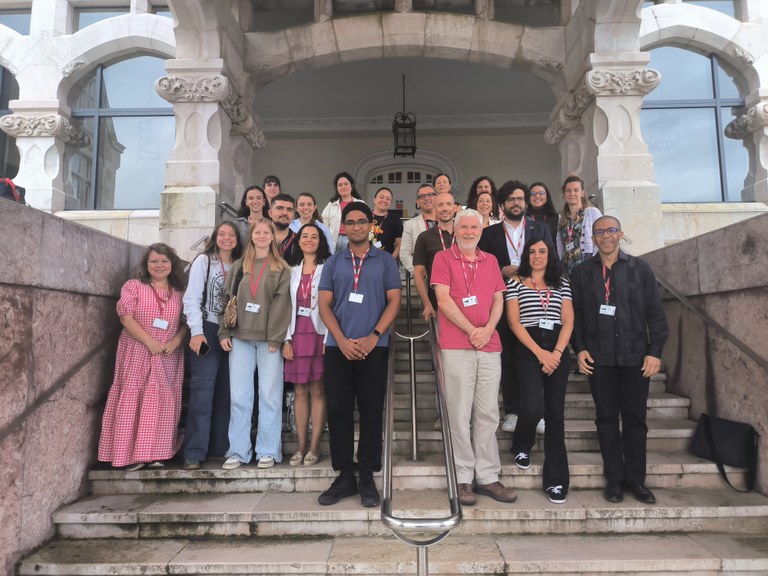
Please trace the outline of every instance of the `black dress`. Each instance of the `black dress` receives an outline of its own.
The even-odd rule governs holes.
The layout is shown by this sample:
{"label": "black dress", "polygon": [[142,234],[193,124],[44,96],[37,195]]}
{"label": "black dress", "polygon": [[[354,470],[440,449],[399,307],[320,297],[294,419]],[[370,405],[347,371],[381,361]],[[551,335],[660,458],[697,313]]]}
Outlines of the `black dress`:
{"label": "black dress", "polygon": [[390,212],[385,216],[373,215],[375,225],[373,233],[374,241],[381,242],[381,249],[391,254],[394,252],[396,239],[401,238],[403,233],[403,225],[400,219],[397,215]]}

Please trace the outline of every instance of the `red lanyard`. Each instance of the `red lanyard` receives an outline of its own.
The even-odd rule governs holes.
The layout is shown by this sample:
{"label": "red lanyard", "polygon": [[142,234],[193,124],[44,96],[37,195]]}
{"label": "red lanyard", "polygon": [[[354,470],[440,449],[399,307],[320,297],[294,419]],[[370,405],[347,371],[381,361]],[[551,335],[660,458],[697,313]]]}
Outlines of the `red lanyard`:
{"label": "red lanyard", "polygon": [[360,263],[359,268],[356,264],[355,259],[355,255],[351,248],[350,249],[353,271],[353,276],[354,292],[357,293],[358,289],[359,279],[363,264],[364,259],[366,258],[370,250],[370,246],[368,248],[360,259]]}
{"label": "red lanyard", "polygon": [[[551,290],[548,285],[545,290],[540,290],[537,285],[535,279],[531,276],[531,282],[534,288],[537,292],[539,296],[542,306],[544,310],[544,316],[546,320],[547,314],[550,301],[551,297]],[[546,299],[542,296],[542,292],[546,292]]]}
{"label": "red lanyard", "polygon": [[610,274],[608,270],[604,264],[602,266],[602,272],[605,289],[605,303],[607,304],[609,303],[611,290],[610,289]]}
{"label": "red lanyard", "polygon": [[581,219],[581,210],[577,215],[575,221],[570,218],[568,220],[569,224],[566,226],[567,234],[567,242],[570,243],[572,239],[575,226]]}
{"label": "red lanyard", "polygon": [[279,250],[280,255],[283,256],[288,249],[295,238],[296,234],[289,230],[289,237],[283,241]]}
{"label": "red lanyard", "polygon": [[[443,236],[443,231],[438,225],[438,233],[442,247],[442,251],[447,249]],[[454,237],[452,233],[450,237],[451,241],[449,247],[453,245],[454,239]]]}
{"label": "red lanyard", "polygon": [[509,233],[506,223],[503,223],[503,226],[505,233],[510,245],[514,251],[515,255],[519,257],[521,248],[523,243],[525,232],[525,218],[522,218],[521,225],[523,228],[516,247],[511,236]]}
{"label": "red lanyard", "polygon": [[[254,280],[253,274],[251,274],[250,280],[251,300],[254,300],[255,298],[259,283],[266,266],[268,259],[269,258],[265,258],[259,273],[254,283]],[[254,266],[256,260],[254,258]]]}
{"label": "red lanyard", "polygon": [[170,299],[172,295],[172,288],[170,287],[168,288],[169,296],[164,300],[161,298],[158,292],[152,284],[150,284],[151,289],[152,287],[153,294],[160,310],[160,316],[161,318],[165,310],[165,306]]}
{"label": "red lanyard", "polygon": [[464,256],[458,253],[452,245],[451,249],[454,256],[460,260],[468,297],[472,295],[471,288],[477,273],[477,268],[480,257],[479,253],[476,253],[478,258],[474,261],[466,261],[466,263],[472,273],[471,281],[468,277],[466,269]]}
{"label": "red lanyard", "polygon": [[430,229],[429,222],[433,222],[434,224],[434,220],[428,220],[422,213],[422,217],[424,221],[425,225],[425,230],[429,230]]}
{"label": "red lanyard", "polygon": [[306,290],[305,285],[303,279],[304,274],[302,272],[302,277],[300,280],[300,288],[301,292],[302,300],[306,302],[311,292],[311,287],[314,275],[316,269],[316,265],[314,266],[310,275],[309,281],[306,285]]}

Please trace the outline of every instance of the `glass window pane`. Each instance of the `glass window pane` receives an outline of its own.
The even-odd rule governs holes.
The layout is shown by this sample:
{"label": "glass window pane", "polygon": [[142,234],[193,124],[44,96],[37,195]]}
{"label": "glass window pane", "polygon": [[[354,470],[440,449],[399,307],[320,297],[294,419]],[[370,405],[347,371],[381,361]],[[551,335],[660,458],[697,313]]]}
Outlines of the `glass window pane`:
{"label": "glass window pane", "polygon": [[28,11],[0,11],[0,23],[23,35],[29,35],[31,18],[31,13]]}
{"label": "glass window pane", "polygon": [[738,88],[731,77],[727,74],[720,64],[719,58],[717,61],[717,75],[720,98],[741,98]]}
{"label": "glass window pane", "polygon": [[735,17],[735,9],[733,0],[684,0],[684,3],[696,5],[720,12],[732,17]]}
{"label": "glass window pane", "polygon": [[18,174],[20,163],[20,157],[15,139],[0,131],[0,177],[15,178]]}
{"label": "glass window pane", "polygon": [[75,30],[81,30],[95,23],[114,17],[130,13],[128,8],[120,10],[77,10],[75,14]]}
{"label": "glass window pane", "polygon": [[0,68],[0,110],[4,113],[10,112],[9,107],[9,103],[11,100],[18,99],[19,93],[19,87],[18,83],[11,73],[6,68]]}
{"label": "glass window pane", "polygon": [[160,97],[155,90],[155,83],[158,78],[166,75],[163,59],[150,56],[141,56],[122,61],[108,66],[104,69],[101,108],[172,108],[171,104]]}
{"label": "glass window pane", "polygon": [[92,208],[91,190],[94,137],[94,117],[83,118],[73,117],[71,123],[77,135],[66,144],[64,154],[64,176],[65,210],[86,210]]}
{"label": "glass window pane", "polygon": [[[727,189],[725,197],[726,201],[737,202],[742,201],[742,193],[749,170],[749,155],[745,145],[750,145],[751,139],[741,140],[737,140],[723,137],[723,142],[727,182]],[[732,121],[736,118],[737,114],[732,113],[730,109],[722,109],[722,118],[723,126],[727,126]]]}
{"label": "glass window pane", "polygon": [[165,17],[172,18],[173,16],[171,10],[167,8],[155,8],[153,12],[157,15]]}
{"label": "glass window pane", "polygon": [[715,120],[713,109],[643,109],[641,115],[641,127],[643,136],[654,158],[656,181],[660,185],[662,202],[722,202]]}
{"label": "glass window pane", "polygon": [[658,87],[645,97],[646,100],[685,100],[709,98],[713,98],[711,66],[709,58],[687,50],[671,47],[660,47],[650,51],[650,67],[661,73],[662,79]]}
{"label": "glass window pane", "polygon": [[100,121],[99,161],[97,182],[99,187],[97,198],[96,209],[159,209],[160,192],[164,189],[165,164],[175,141],[175,120],[173,116],[157,117],[105,118]]}

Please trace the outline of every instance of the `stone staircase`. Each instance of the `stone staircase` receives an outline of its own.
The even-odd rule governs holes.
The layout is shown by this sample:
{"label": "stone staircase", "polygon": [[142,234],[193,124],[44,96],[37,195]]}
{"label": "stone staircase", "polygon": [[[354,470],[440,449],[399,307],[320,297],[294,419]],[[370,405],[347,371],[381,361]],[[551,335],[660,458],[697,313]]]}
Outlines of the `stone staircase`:
{"label": "stone staircase", "polygon": [[[768,498],[758,493],[738,494],[722,483],[715,465],[692,456],[686,450],[695,425],[688,417],[689,400],[667,393],[663,374],[653,379],[649,401],[648,486],[654,489],[658,501],[655,506],[642,505],[628,496],[622,504],[608,504],[602,497],[602,467],[593,420],[594,410],[585,377],[571,374],[567,398],[566,435],[571,474],[571,488],[566,505],[551,504],[541,489],[543,437],[538,438],[530,470],[517,469],[508,450],[512,435],[499,430],[503,482],[518,490],[518,502],[508,505],[479,496],[477,506],[463,508],[463,524],[445,540],[429,549],[429,571],[442,575],[535,573],[559,575],[638,574],[768,574]],[[325,437],[322,460],[315,466],[292,468],[285,463],[264,471],[250,465],[231,471],[221,470],[221,461],[208,462],[198,471],[183,471],[178,461],[164,468],[130,472],[100,468],[89,472],[91,495],[55,512],[56,538],[20,563],[18,575],[246,574],[416,574],[416,551],[393,536],[381,523],[378,509],[361,508],[358,498],[345,499],[335,506],[321,508],[316,501],[318,493],[327,488],[333,477]],[[394,479],[393,514],[441,517],[448,514],[441,435],[432,428],[435,417],[430,342],[416,343],[419,461],[410,460],[411,445],[407,343],[396,343]],[[285,454],[296,450],[292,433],[283,436]],[[413,331],[420,334],[426,325],[414,319]],[[401,314],[397,330],[407,331]],[[731,473],[742,483],[739,470]]]}

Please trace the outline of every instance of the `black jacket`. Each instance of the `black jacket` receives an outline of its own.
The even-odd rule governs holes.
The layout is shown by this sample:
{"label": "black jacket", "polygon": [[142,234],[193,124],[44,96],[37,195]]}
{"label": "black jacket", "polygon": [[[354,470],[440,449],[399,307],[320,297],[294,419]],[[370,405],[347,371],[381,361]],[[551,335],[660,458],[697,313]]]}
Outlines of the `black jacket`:
{"label": "black jacket", "polygon": [[[479,249],[494,255],[498,261],[500,269],[510,265],[509,253],[507,247],[506,235],[504,229],[504,223],[500,222],[484,229],[478,245]],[[525,233],[526,242],[533,238],[542,238],[548,240],[554,247],[554,243],[549,229],[545,223],[536,221],[526,217],[523,224],[526,226]]]}
{"label": "black jacket", "polygon": [[617,307],[614,316],[599,314],[600,306],[604,304],[606,292],[599,253],[573,268],[570,280],[574,306],[575,320],[571,343],[576,353],[587,350],[597,365],[641,366],[645,355],[660,358],[669,333],[667,322],[655,276],[649,264],[640,259],[626,254],[620,251],[618,260],[610,269],[610,304]]}

